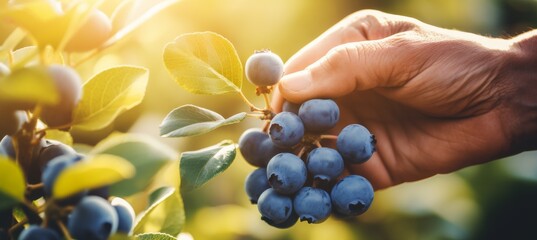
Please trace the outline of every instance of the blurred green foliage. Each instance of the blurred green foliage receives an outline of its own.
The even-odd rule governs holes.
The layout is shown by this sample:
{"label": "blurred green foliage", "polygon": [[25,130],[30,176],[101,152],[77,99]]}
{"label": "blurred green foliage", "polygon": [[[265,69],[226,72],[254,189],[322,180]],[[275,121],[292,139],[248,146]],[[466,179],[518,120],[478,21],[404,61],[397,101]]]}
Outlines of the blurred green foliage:
{"label": "blurred green foliage", "polygon": [[[190,103],[213,110],[226,117],[249,109],[238,96],[231,94],[218,96],[194,95],[180,88],[166,71],[162,59],[163,47],[180,34],[197,31],[214,31],[228,38],[235,46],[243,63],[254,50],[269,48],[286,60],[302,47],[345,16],[361,9],[370,8],[413,17],[434,25],[493,36],[508,37],[537,27],[537,0],[384,0],[380,1],[340,0],[323,1],[319,0],[183,0],[150,20],[123,42],[106,50],[102,55],[78,67],[85,79],[110,65],[131,64],[148,67],[151,71],[147,94],[142,104],[121,116],[112,126],[99,131],[74,133],[75,141],[92,144],[115,130],[143,133],[158,138],[158,127],[166,113],[179,106]],[[371,209],[360,217],[345,221],[332,218],[323,224],[313,225],[301,223],[288,230],[275,229],[262,222],[255,206],[250,204],[243,190],[244,178],[253,169],[239,155],[229,169],[199,189],[183,194],[186,216],[186,230],[196,239],[536,239],[537,210],[537,152],[528,152],[523,154],[414,183],[408,183],[377,192]],[[261,121],[248,120],[240,124],[221,128],[204,136],[175,139],[159,139],[181,152],[194,150],[215,144],[224,139],[236,140],[246,128],[261,126]],[[248,98],[256,105],[263,105],[263,99],[256,96],[254,86],[245,83],[243,88]],[[10,31],[9,26],[1,26],[0,38],[4,39]]]}

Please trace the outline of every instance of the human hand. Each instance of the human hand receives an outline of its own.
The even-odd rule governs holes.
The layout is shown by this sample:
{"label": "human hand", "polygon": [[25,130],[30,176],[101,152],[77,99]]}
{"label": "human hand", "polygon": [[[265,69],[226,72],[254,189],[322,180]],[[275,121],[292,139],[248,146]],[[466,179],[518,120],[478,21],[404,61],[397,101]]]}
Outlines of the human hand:
{"label": "human hand", "polygon": [[[364,124],[377,138],[377,151],[369,161],[363,164],[350,166],[350,171],[368,178],[376,190],[405,182],[418,180],[440,173],[447,173],[468,166],[489,161],[525,150],[535,149],[537,127],[536,68],[535,33],[508,39],[491,38],[468,33],[435,27],[411,18],[370,10],[363,10],[355,13],[344,19],[298,52],[287,61],[284,75],[274,93],[273,101],[274,111],[280,111],[284,98],[292,102],[299,103],[312,98],[331,98],[337,101],[341,111],[340,123],[333,131],[335,135],[345,126],[351,123]],[[531,47],[533,54],[526,54]],[[535,123],[523,126],[530,121]]]}

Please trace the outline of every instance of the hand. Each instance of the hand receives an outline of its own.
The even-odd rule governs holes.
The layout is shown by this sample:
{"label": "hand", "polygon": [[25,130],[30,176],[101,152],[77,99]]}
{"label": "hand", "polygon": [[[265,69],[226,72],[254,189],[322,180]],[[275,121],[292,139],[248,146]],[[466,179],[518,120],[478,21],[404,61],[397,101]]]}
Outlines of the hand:
{"label": "hand", "polygon": [[[344,19],[291,57],[286,64],[285,74],[275,91],[273,101],[274,111],[280,111],[284,98],[292,102],[299,103],[312,98],[332,98],[338,102],[341,112],[341,121],[334,131],[335,135],[345,126],[351,123],[360,123],[370,129],[377,139],[377,151],[369,161],[361,165],[352,165],[349,171],[367,177],[377,190],[404,182],[419,180],[440,173],[447,173],[468,166],[489,161],[527,149],[515,140],[528,133],[516,128],[528,120],[517,117],[530,108],[535,114],[537,87],[535,54],[528,57],[521,49],[528,36],[523,36],[513,39],[499,39],[435,27],[411,18],[383,13],[378,11],[364,10],[355,13]],[[533,104],[522,104],[512,99],[523,95],[521,88],[530,88],[534,90],[525,90]]]}

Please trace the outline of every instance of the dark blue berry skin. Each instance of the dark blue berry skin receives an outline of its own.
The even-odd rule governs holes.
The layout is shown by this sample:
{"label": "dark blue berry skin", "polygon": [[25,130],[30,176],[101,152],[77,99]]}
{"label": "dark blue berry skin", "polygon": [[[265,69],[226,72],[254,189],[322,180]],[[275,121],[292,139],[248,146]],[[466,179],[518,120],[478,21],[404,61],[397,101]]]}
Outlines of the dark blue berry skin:
{"label": "dark blue berry skin", "polygon": [[307,132],[320,133],[324,132],[334,127],[339,120],[340,113],[339,108],[336,103],[332,100],[328,99],[312,99],[303,103],[300,107],[298,114],[304,125]]}
{"label": "dark blue berry skin", "polygon": [[67,168],[75,163],[77,159],[76,155],[64,155],[55,158],[49,161],[45,166],[42,176],[42,181],[44,185],[45,196],[52,196],[52,189],[55,182],[60,173]]}
{"label": "dark blue berry skin", "polygon": [[336,145],[338,152],[342,155],[343,159],[349,162],[349,163],[358,164],[366,162],[372,155],[375,151],[375,145],[376,141],[373,135],[369,131],[368,129],[361,125],[357,124],[352,124],[345,127],[340,133],[337,138]]}
{"label": "dark blue berry skin", "polygon": [[293,212],[293,204],[292,199],[288,196],[277,193],[274,189],[270,188],[263,192],[259,198],[258,203],[258,209],[262,216],[261,219],[271,225],[283,224],[286,220],[287,221]]}
{"label": "dark blue berry skin", "polygon": [[313,150],[308,154],[307,163],[307,168],[310,173],[314,176],[314,179],[318,179],[324,181],[330,181],[337,178],[344,170],[344,162],[342,156],[335,150],[331,148],[321,147]]}
{"label": "dark blue berry skin", "polygon": [[267,189],[270,188],[267,177],[266,170],[265,168],[258,168],[252,172],[246,177],[245,184],[245,189],[247,196],[248,194],[249,199],[252,204],[256,204],[258,200],[260,195]]}
{"label": "dark blue berry skin", "polygon": [[291,112],[298,115],[299,113],[299,109],[301,105],[299,104],[291,103],[293,102],[284,101],[283,105],[282,106],[282,111],[287,112]]}
{"label": "dark blue berry skin", "polygon": [[59,234],[55,231],[51,229],[47,228],[43,228],[37,225],[30,225],[30,226],[22,231],[18,238],[18,240],[37,240],[35,239],[44,240],[60,240],[61,238]]}
{"label": "dark blue berry skin", "polygon": [[356,216],[365,212],[370,206],[374,197],[374,190],[368,180],[361,176],[357,175],[349,175],[338,182],[332,189],[330,195],[332,202],[332,206],[337,213],[344,216]]}
{"label": "dark blue berry skin", "polygon": [[269,161],[276,155],[280,153],[289,152],[290,152],[290,149],[287,149],[281,148],[275,145],[273,141],[269,137],[263,141],[259,147],[260,149],[260,153],[262,156],[264,162],[264,166],[262,167],[266,167]]}
{"label": "dark blue berry skin", "polygon": [[3,138],[0,142],[0,148],[2,148],[6,155],[13,160],[16,159],[16,153],[12,143],[12,138],[9,136],[7,135],[3,137]]}
{"label": "dark blue berry skin", "polygon": [[107,239],[116,232],[118,225],[118,216],[116,211],[108,201],[96,196],[88,196],[83,198],[80,202],[74,209],[69,217],[67,226],[69,231],[74,238],[78,240],[103,240]]}
{"label": "dark blue berry skin", "polygon": [[296,114],[289,112],[280,112],[273,118],[269,127],[269,133],[270,137],[276,146],[283,148],[290,148],[299,143],[300,143],[304,135],[304,126],[300,118]]}
{"label": "dark blue berry skin", "polygon": [[116,211],[118,217],[118,221],[117,232],[126,233],[124,234],[129,234],[132,229],[135,217],[133,208],[132,207],[128,202],[123,199],[116,197],[112,200],[112,205]]}
{"label": "dark blue berry skin", "polygon": [[295,212],[299,215],[301,221],[306,221],[309,223],[320,223],[324,221],[329,217],[332,210],[332,206],[330,196],[327,192],[321,189],[309,187],[304,187],[296,193],[293,202],[293,208]]}
{"label": "dark blue berry skin", "polygon": [[259,129],[249,129],[243,133],[239,139],[239,148],[244,159],[249,163],[254,166],[259,167],[266,167],[270,159],[277,154],[283,152],[288,151],[278,147],[273,143],[268,134],[263,132]]}
{"label": "dark blue berry skin", "polygon": [[267,166],[267,176],[269,183],[275,191],[279,193],[289,195],[294,193],[298,191],[303,186],[307,179],[307,171],[306,167],[304,163],[300,158],[293,154],[289,153],[280,153],[272,158]]}
{"label": "dark blue berry skin", "polygon": [[238,143],[239,149],[244,159],[253,166],[262,167],[266,166],[268,160],[264,159],[262,154],[260,152],[260,145],[264,140],[269,139],[268,135],[259,129],[255,128],[246,130],[239,139]]}
{"label": "dark blue berry skin", "polygon": [[268,223],[270,225],[277,228],[282,229],[290,228],[292,226],[296,224],[299,218],[297,214],[293,211],[289,217],[288,219],[283,222],[278,224],[274,224]]}

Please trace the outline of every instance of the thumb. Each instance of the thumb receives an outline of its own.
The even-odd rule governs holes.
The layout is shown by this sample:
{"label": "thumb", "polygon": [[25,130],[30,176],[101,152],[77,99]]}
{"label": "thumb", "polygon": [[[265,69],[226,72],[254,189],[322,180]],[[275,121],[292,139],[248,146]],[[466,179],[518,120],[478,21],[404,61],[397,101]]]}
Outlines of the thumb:
{"label": "thumb", "polygon": [[399,74],[402,69],[398,69],[399,62],[404,61],[404,50],[396,49],[384,39],[383,40],[367,41],[350,43],[338,46],[329,51],[326,55],[303,70],[283,76],[279,85],[279,91],[284,98],[292,102],[303,102],[309,99],[316,98],[337,98],[348,94],[356,90],[365,90],[377,87],[384,87],[395,86],[404,84],[407,80],[403,79],[397,79],[397,76],[408,76],[408,74]]}

